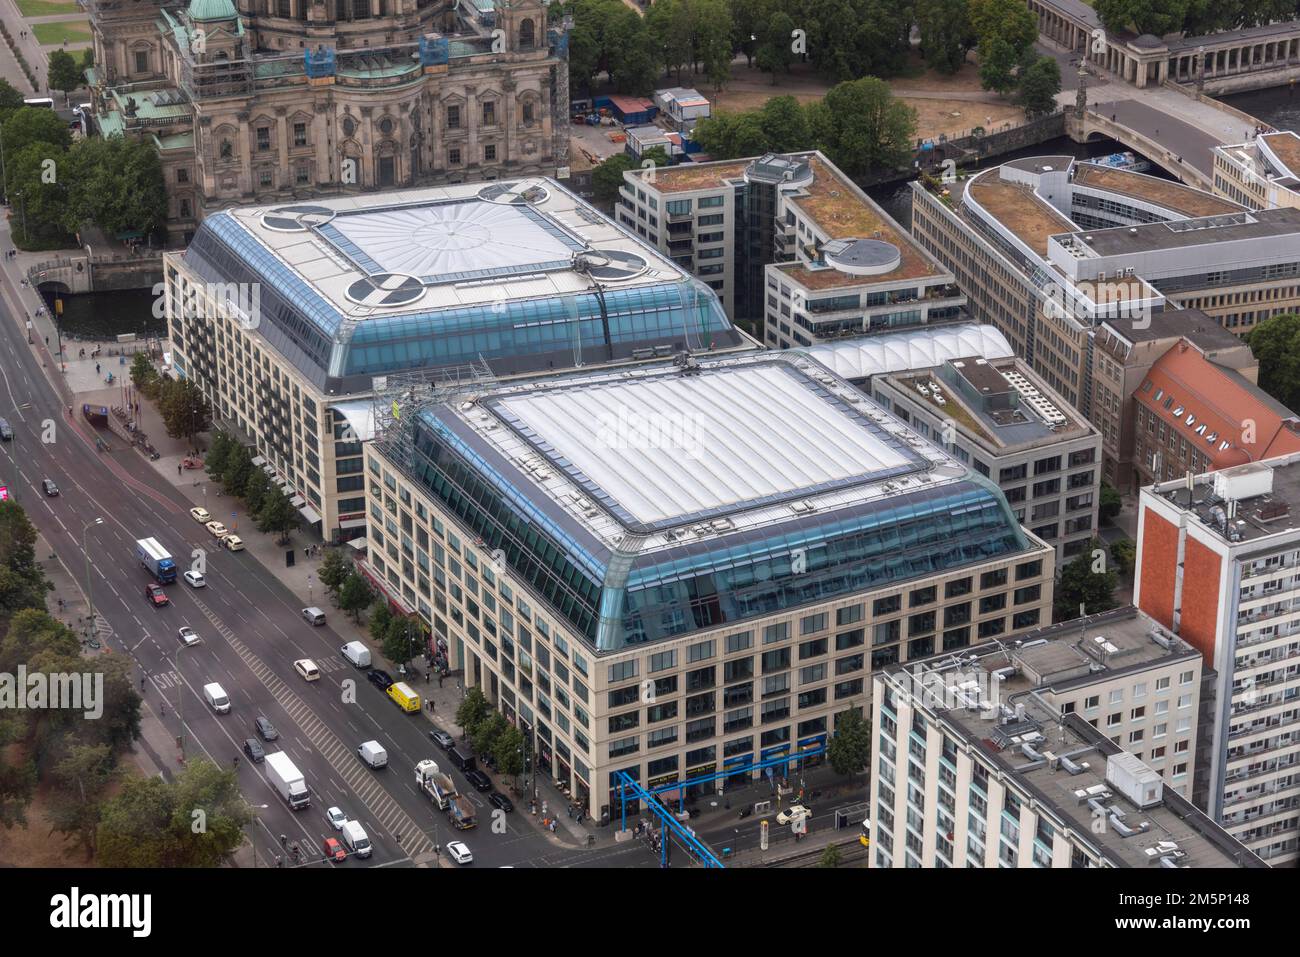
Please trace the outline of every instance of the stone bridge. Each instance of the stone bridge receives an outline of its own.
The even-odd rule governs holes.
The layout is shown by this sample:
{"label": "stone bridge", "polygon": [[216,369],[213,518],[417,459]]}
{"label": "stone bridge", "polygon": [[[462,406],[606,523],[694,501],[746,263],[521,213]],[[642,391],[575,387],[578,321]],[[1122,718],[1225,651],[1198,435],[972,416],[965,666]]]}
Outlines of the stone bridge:
{"label": "stone bridge", "polygon": [[162,253],[149,256],[93,256],[83,252],[38,263],[28,270],[27,277],[33,287],[46,291],[73,294],[143,288],[150,288],[163,281]]}

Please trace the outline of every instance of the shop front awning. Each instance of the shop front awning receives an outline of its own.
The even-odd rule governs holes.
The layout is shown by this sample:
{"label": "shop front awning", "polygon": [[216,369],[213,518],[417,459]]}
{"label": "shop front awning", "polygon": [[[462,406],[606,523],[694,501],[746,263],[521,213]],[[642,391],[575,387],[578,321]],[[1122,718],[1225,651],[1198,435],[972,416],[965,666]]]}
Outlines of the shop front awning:
{"label": "shop front awning", "polygon": [[300,495],[294,495],[290,500],[291,505],[296,508],[300,508],[306,504],[305,498]]}
{"label": "shop front awning", "polygon": [[273,465],[268,462],[261,466],[264,472],[268,475],[273,475],[275,470]]}
{"label": "shop front awning", "polygon": [[368,540],[363,537],[348,540],[346,544],[358,552],[365,552],[368,547]]}
{"label": "shop front awning", "polygon": [[253,458],[251,464],[256,467],[260,467],[264,465],[266,461],[265,458],[259,455],[259,456]]}
{"label": "shop front awning", "polygon": [[298,510],[305,520],[310,524],[315,524],[321,522],[321,515],[310,506],[304,506]]}
{"label": "shop front awning", "polygon": [[346,519],[339,522],[339,528],[343,530],[364,527],[367,525],[367,519],[363,518],[354,518],[352,519]]}

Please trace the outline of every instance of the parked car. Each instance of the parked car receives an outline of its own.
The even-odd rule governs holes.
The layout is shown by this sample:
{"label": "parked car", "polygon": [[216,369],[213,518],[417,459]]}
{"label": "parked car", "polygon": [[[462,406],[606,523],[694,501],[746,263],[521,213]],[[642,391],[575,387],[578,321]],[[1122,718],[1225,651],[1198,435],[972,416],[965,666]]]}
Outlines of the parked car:
{"label": "parked car", "polygon": [[191,569],[186,571],[182,574],[184,579],[192,588],[200,588],[206,586],[206,581],[203,575]]}
{"label": "parked car", "polygon": [[495,807],[507,813],[514,811],[514,805],[506,795],[497,791],[493,791],[489,796],[488,801]]}
{"label": "parked car", "polygon": [[324,838],[322,849],[325,857],[332,862],[336,863],[345,861],[347,857],[347,852],[338,839],[333,837]]}
{"label": "parked car", "polygon": [[346,814],[338,807],[330,807],[327,811],[327,816],[335,831],[341,831],[344,825],[348,819]]}
{"label": "parked car", "polygon": [[144,593],[146,597],[154,607],[162,607],[170,604],[170,600],[161,586],[155,583],[150,583],[144,586]]}
{"label": "parked car", "polygon": [[193,519],[198,522],[205,525],[212,520],[210,514],[205,508],[199,507],[190,508],[190,514]]}
{"label": "parked car", "polygon": [[232,552],[242,551],[245,547],[240,537],[232,533],[227,535],[220,540],[223,547]]}
{"label": "parked car", "polygon": [[432,740],[445,750],[448,750],[454,746],[454,739],[444,731],[436,729],[430,731],[429,735]]}
{"label": "parked car", "polygon": [[265,752],[260,743],[256,738],[248,738],[244,741],[243,748],[244,753],[255,763],[260,763],[264,761],[265,757]]}
{"label": "parked car", "polygon": [[492,783],[489,777],[481,770],[476,768],[464,773],[467,781],[479,792],[486,792],[492,790]]}
{"label": "parked car", "polygon": [[459,841],[450,841],[445,845],[449,855],[457,864],[466,865],[472,863],[473,859],[472,854],[467,845]]}
{"label": "parked car", "polygon": [[255,729],[259,736],[265,741],[269,742],[277,740],[279,736],[278,732],[270,721],[265,716],[259,716],[255,722]]}
{"label": "parked car", "polygon": [[394,683],[393,678],[385,671],[378,669],[367,671],[367,677],[369,681],[381,690],[385,690]]}
{"label": "parked car", "polygon": [[201,639],[197,633],[189,626],[183,626],[178,629],[178,638],[182,644],[188,647],[201,643]]}
{"label": "parked car", "polygon": [[221,539],[230,534],[229,531],[223,523],[219,521],[208,521],[205,526],[208,531],[214,538]]}
{"label": "parked car", "polygon": [[47,497],[57,497],[60,493],[58,487],[51,479],[47,478],[42,480],[42,486],[44,493]]}

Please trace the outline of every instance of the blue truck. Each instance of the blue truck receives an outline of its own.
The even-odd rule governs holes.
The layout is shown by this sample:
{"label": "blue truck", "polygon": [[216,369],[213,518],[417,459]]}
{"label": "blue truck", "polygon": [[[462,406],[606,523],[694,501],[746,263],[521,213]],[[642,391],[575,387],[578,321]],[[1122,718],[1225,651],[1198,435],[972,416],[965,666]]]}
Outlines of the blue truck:
{"label": "blue truck", "polygon": [[167,551],[153,538],[146,538],[137,541],[136,556],[140,563],[149,570],[159,584],[166,584],[175,583],[177,574],[175,562]]}

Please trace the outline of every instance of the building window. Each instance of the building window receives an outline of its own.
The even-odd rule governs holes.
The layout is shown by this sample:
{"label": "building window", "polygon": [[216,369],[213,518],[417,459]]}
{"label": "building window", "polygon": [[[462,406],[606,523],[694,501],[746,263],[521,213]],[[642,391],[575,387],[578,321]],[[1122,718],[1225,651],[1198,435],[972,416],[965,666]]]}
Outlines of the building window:
{"label": "building window", "polygon": [[461,161],[461,153],[460,149],[454,148],[449,150],[448,157],[448,164],[452,166],[460,165]]}
{"label": "building window", "polygon": [[293,128],[294,134],[294,145],[297,147],[302,147],[307,145],[307,128],[305,123],[295,123]]}
{"label": "building window", "polygon": [[460,107],[456,105],[446,107],[446,124],[448,129],[460,129]]}
{"label": "building window", "polygon": [[497,157],[496,146],[494,145],[486,145],[484,148],[484,157],[485,161],[490,162],[495,161]]}

